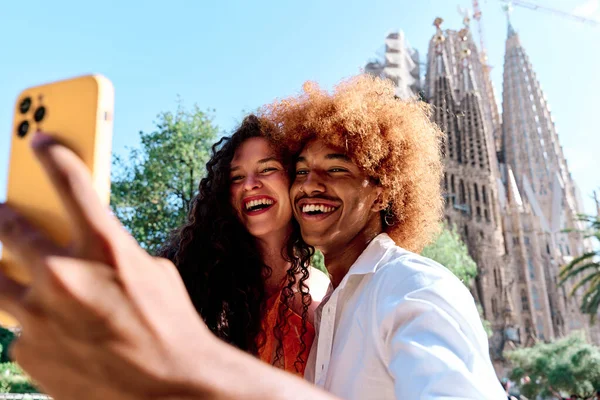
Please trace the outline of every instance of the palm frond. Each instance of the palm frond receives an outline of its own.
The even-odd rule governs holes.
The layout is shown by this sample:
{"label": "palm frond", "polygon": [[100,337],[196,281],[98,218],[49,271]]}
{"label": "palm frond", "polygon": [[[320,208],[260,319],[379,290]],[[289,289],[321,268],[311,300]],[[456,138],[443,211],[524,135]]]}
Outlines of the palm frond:
{"label": "palm frond", "polygon": [[598,292],[600,292],[599,287],[597,284],[595,285],[590,285],[590,287],[585,291],[583,295],[583,299],[582,303],[586,302],[590,302],[589,297],[590,299],[590,296],[594,295]]}
{"label": "palm frond", "polygon": [[591,252],[578,257],[561,269],[559,276],[561,279],[560,286],[568,279],[590,268],[596,268],[600,269],[600,263],[595,261],[590,262],[583,265],[579,265],[588,259],[592,259],[595,257],[595,253]]}
{"label": "palm frond", "polygon": [[[590,315],[590,321],[592,324],[595,322],[597,313],[598,313],[598,308],[600,304],[600,291],[597,287],[596,290],[589,293],[591,296],[592,292],[593,294],[592,298],[586,302],[582,302],[580,309],[583,313]],[[589,295],[587,298],[589,299]]]}
{"label": "palm frond", "polygon": [[600,274],[591,274],[586,277],[573,286],[569,293],[569,296],[572,297],[578,289],[587,283],[592,280],[595,280],[591,283],[590,287],[592,287],[596,286],[600,284]]}

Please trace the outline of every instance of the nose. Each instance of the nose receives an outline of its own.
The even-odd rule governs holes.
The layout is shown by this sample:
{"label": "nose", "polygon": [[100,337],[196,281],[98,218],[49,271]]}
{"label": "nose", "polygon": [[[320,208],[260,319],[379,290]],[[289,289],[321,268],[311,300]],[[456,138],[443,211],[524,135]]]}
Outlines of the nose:
{"label": "nose", "polygon": [[304,181],[302,182],[301,189],[304,193],[310,195],[322,193],[325,191],[325,187],[324,183],[322,179],[316,171],[310,171],[305,177]]}
{"label": "nose", "polygon": [[244,189],[245,191],[249,191],[262,188],[262,183],[259,177],[253,174],[249,174],[246,178],[244,182]]}

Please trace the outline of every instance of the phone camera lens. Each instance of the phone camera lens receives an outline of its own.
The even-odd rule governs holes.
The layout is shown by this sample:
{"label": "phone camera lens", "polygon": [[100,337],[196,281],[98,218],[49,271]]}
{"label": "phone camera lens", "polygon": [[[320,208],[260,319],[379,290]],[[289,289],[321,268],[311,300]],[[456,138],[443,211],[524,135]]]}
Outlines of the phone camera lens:
{"label": "phone camera lens", "polygon": [[28,121],[24,121],[18,126],[17,131],[17,133],[20,138],[21,138],[25,137],[28,132],[29,128],[29,123]]}
{"label": "phone camera lens", "polygon": [[41,107],[37,108],[34,114],[34,119],[37,123],[38,122],[42,121],[45,115],[45,109],[42,105]]}
{"label": "phone camera lens", "polygon": [[25,97],[27,98],[23,99],[19,105],[19,110],[21,114],[24,114],[28,112],[31,106],[32,102],[30,97]]}

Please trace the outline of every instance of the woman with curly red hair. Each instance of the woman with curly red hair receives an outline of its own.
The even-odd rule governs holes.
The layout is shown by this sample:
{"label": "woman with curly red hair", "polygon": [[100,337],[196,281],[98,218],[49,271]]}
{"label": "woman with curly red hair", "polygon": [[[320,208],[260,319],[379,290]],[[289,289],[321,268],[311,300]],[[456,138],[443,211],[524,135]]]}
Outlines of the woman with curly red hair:
{"label": "woman with curly red hair", "polygon": [[231,137],[225,137],[213,146],[213,154],[207,165],[207,175],[202,179],[186,224],[175,232],[158,255],[171,260],[179,270],[194,305],[206,324],[216,336],[233,345],[287,371],[302,375],[314,334],[312,322],[313,310],[317,303],[312,301],[311,294],[320,300],[329,283],[328,278],[318,270],[311,271],[310,260],[315,250],[301,240],[297,223],[293,220],[289,198],[289,162],[285,162],[284,149],[275,146],[273,140],[276,130],[274,124],[249,114]]}

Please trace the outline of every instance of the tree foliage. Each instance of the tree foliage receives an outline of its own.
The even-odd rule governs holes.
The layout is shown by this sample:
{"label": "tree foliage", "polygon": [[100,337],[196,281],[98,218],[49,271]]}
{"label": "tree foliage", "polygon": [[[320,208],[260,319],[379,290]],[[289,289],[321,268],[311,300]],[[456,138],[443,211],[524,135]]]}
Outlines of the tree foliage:
{"label": "tree foliage", "polygon": [[466,244],[462,241],[454,225],[452,228],[445,226],[434,242],[428,246],[424,248],[421,254],[437,262],[446,267],[452,272],[469,288],[472,282],[477,275],[477,266],[475,262],[469,254]]}
{"label": "tree foliage", "polygon": [[0,363],[0,393],[39,393],[39,391],[24,372],[16,363],[10,362]]}
{"label": "tree foliage", "polygon": [[326,274],[328,274],[328,272],[325,267],[324,257],[322,253],[318,250],[316,250],[311,260],[311,265],[316,268],[320,270]]}
{"label": "tree foliage", "polygon": [[8,353],[9,347],[16,336],[13,332],[0,326],[0,393],[38,393],[38,391],[27,376],[17,364],[9,360]]}
{"label": "tree foliage", "polygon": [[15,337],[15,334],[11,331],[0,326],[0,363],[5,363],[10,361],[8,354],[8,350],[11,344]]}
{"label": "tree foliage", "polygon": [[[580,308],[581,312],[590,316],[591,323],[594,323],[599,310],[600,302],[600,251],[597,247],[575,258],[561,269],[559,285],[563,285],[568,281],[572,281],[576,282],[570,292],[571,297],[582,286],[585,290],[581,299]],[[600,244],[600,216],[582,215],[578,218],[589,226],[584,230],[569,230],[582,233],[584,238],[593,238]]]}
{"label": "tree foliage", "polygon": [[576,394],[582,398],[591,398],[595,393],[596,388],[600,388],[600,348],[587,343],[582,333],[576,333],[569,336],[550,343],[541,342],[529,348],[523,348],[508,352],[506,355],[513,365],[509,378],[517,383],[520,388],[522,394],[529,398],[556,396]]}
{"label": "tree foliage", "polygon": [[[469,254],[467,246],[462,240],[455,227],[450,228],[444,225],[444,227],[434,242],[424,248],[421,254],[437,262],[446,267],[459,278],[468,289],[473,280],[477,275],[477,266],[475,262]],[[485,331],[489,338],[492,336],[492,332],[491,323],[483,318],[483,308],[478,304],[478,311]]]}
{"label": "tree foliage", "polygon": [[115,156],[113,163],[115,168],[112,181],[111,196],[111,205],[114,213],[141,245],[151,252],[163,243],[171,231],[181,225],[185,220],[192,200],[196,194],[198,185],[205,172],[205,165],[210,156],[211,148],[218,136],[218,130],[212,121],[212,117],[195,106],[190,112],[180,104],[175,113],[165,112],[159,114],[155,130],[149,133],[140,132],[140,149],[131,149],[127,158]]}

